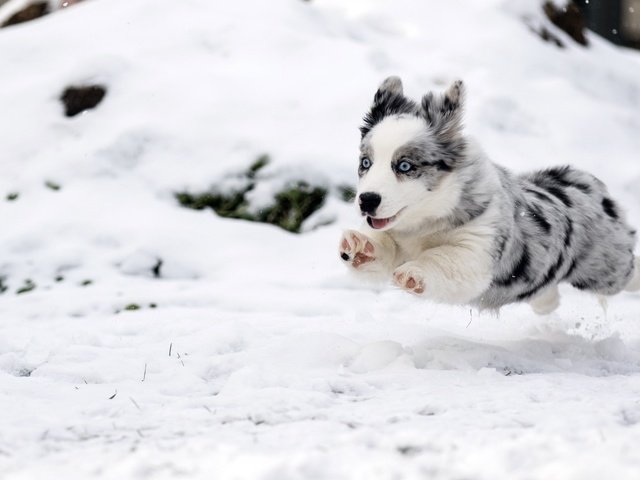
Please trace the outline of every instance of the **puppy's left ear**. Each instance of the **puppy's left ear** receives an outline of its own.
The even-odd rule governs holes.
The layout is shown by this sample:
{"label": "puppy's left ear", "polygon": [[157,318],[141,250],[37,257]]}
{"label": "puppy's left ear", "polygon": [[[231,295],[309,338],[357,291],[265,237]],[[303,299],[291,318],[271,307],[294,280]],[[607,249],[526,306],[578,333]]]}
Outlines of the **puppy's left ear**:
{"label": "puppy's left ear", "polygon": [[462,80],[456,80],[447,90],[443,95],[435,96],[431,92],[425,95],[422,99],[421,105],[423,116],[435,134],[449,140],[457,137],[461,134],[462,124],[463,108],[465,96],[465,88]]}

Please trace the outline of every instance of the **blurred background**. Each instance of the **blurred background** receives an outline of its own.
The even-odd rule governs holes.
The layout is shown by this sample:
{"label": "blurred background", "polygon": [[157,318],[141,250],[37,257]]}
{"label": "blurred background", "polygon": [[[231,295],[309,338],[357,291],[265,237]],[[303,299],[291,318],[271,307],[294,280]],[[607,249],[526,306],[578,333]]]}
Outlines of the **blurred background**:
{"label": "blurred background", "polygon": [[465,130],[478,140],[492,160],[517,172],[567,163],[590,171],[605,181],[634,226],[640,225],[640,0],[447,0],[237,0],[0,0],[0,443],[0,470],[9,478],[78,477],[135,478],[301,478],[636,478],[640,379],[640,300],[632,295],[614,297],[605,311],[595,299],[565,288],[559,312],[541,321],[522,305],[506,306],[500,316],[420,301],[391,288],[373,288],[348,277],[337,257],[337,243],[342,229],[357,227],[360,221],[352,203],[356,178],[360,123],[379,83],[390,74],[402,77],[407,95],[416,98],[463,78],[468,89]]}

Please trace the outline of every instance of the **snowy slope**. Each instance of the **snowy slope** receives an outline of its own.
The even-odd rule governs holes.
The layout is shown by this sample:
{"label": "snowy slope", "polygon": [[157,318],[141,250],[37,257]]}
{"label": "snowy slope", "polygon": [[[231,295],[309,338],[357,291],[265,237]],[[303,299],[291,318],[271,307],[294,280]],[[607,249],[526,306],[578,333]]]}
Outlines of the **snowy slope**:
{"label": "snowy slope", "polygon": [[[206,189],[228,175],[245,169],[263,152],[273,159],[253,200],[264,203],[289,178],[329,185],[354,184],[359,121],[378,83],[388,74],[402,75],[409,93],[416,96],[463,77],[469,90],[467,126],[493,159],[517,171],[568,162],[600,175],[640,227],[640,54],[612,46],[591,34],[589,50],[570,43],[562,50],[541,41],[527,26],[545,24],[536,1],[336,1],[91,0],[32,22],[0,30],[0,226],[0,274],[9,290],[0,296],[0,479],[52,478],[381,479],[393,478],[484,479],[638,479],[640,462],[640,296],[627,294],[611,299],[605,311],[594,298],[565,288],[562,307],[552,317],[536,317],[526,305],[503,308],[500,317],[423,302],[390,288],[373,290],[348,277],[335,252],[340,231],[359,222],[353,208],[332,197],[321,214],[336,222],[298,236],[272,226],[219,218],[210,212],[181,209],[173,197],[175,191]],[[105,84],[109,92],[98,109],[65,119],[58,97],[67,85],[84,82]],[[29,280],[37,287],[28,293],[15,294]],[[161,258],[161,279],[152,273]]]}

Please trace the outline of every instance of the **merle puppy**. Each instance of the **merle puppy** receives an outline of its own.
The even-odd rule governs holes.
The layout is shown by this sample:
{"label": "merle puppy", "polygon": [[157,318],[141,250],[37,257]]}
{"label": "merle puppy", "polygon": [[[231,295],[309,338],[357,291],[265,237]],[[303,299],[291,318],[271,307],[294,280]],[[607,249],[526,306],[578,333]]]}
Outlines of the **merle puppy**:
{"label": "merle puppy", "polygon": [[357,273],[373,279],[392,279],[400,288],[438,302],[475,305],[481,308],[496,309],[511,302],[528,301],[537,313],[548,313],[559,305],[558,282],[567,282],[579,289],[612,296],[624,289],[640,289],[640,260],[634,256],[635,232],[626,222],[624,212],[612,198],[602,182],[588,173],[566,166],[517,175],[493,163],[462,132],[464,88],[458,80],[442,95],[426,94],[419,103],[405,98],[400,78],[390,76],[379,88],[361,129],[362,134],[357,202],[366,222],[361,231],[346,230],[340,243],[340,257]]}

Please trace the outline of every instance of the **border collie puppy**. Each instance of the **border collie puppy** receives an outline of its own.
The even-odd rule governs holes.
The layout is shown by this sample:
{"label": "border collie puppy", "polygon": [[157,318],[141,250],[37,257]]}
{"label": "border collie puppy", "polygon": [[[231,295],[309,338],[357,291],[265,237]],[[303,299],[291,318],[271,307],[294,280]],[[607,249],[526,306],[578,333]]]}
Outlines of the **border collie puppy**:
{"label": "border collie puppy", "polygon": [[474,305],[480,308],[496,310],[508,303],[527,301],[538,314],[552,312],[559,304],[558,283],[565,281],[579,289],[611,296],[623,290],[640,290],[640,258],[634,256],[635,232],[626,222],[624,213],[610,196],[604,184],[591,174],[566,166],[517,175],[491,162],[462,132],[464,87],[461,81],[455,81],[443,95],[426,94],[419,103],[406,98],[399,77],[389,77],[379,87],[361,130],[357,203],[367,222],[360,231],[346,230],[340,242],[340,255],[346,265],[358,274],[371,279],[391,280],[402,289],[437,302]]}

